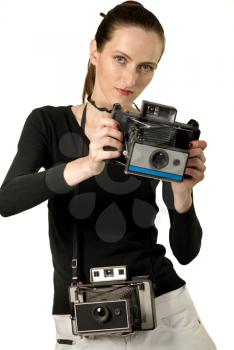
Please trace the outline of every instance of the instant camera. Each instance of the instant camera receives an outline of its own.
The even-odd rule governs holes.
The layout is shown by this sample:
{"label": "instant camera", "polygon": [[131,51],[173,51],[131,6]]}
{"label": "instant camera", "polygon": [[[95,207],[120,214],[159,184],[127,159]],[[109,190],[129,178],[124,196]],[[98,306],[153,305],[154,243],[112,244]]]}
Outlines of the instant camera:
{"label": "instant camera", "polygon": [[146,276],[133,278],[127,281],[127,266],[117,266],[115,267],[101,267],[90,269],[90,284],[78,285],[71,286],[69,289],[70,302],[73,309],[73,313],[71,317],[73,334],[87,337],[92,336],[117,334],[126,335],[137,331],[154,329],[156,326],[156,319],[154,295],[152,283]]}
{"label": "instant camera", "polygon": [[113,118],[119,122],[124,136],[124,145],[123,154],[120,158],[120,162],[125,165],[125,173],[154,178],[158,178],[167,181],[172,181],[181,182],[184,178],[184,174],[189,154],[188,148],[191,141],[199,139],[200,132],[198,123],[193,118],[186,124],[177,122],[176,119],[177,110],[173,107],[143,100],[140,113],[132,113],[124,111],[120,104],[115,104],[112,113]]}

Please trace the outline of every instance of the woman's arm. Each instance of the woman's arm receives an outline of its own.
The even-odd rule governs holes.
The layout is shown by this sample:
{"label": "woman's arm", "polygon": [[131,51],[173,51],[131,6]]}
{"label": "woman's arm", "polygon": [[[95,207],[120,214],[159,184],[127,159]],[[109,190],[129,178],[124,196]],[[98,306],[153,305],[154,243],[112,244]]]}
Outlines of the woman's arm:
{"label": "woman's arm", "polygon": [[185,213],[180,213],[175,209],[174,204],[174,198],[172,189],[171,184],[164,182],[163,185],[163,198],[168,210],[169,214],[170,222],[169,239],[171,248],[173,253],[179,262],[184,265],[190,263],[198,254],[200,250],[201,245],[202,233],[202,229],[196,214],[194,206],[193,201],[189,209]]}
{"label": "woman's arm", "polygon": [[202,230],[195,212],[193,201],[193,187],[198,183],[203,180],[205,171],[206,170],[205,163],[206,159],[203,152],[207,145],[205,141],[196,140],[192,142],[190,145],[189,157],[185,173],[187,175],[182,183],[163,183],[163,195],[164,201],[167,206],[169,213],[171,226],[169,235],[170,243],[173,253],[181,264],[187,264],[195,258],[200,251],[202,235]]}
{"label": "woman's arm", "polygon": [[27,118],[22,131],[18,144],[17,152],[4,180],[0,189],[0,214],[5,217],[10,216],[31,208],[59,193],[65,193],[69,191],[73,188],[66,183],[63,174],[66,163],[57,165],[44,171],[38,171],[43,167],[45,167],[48,155],[48,128],[41,110],[39,108],[33,110]]}

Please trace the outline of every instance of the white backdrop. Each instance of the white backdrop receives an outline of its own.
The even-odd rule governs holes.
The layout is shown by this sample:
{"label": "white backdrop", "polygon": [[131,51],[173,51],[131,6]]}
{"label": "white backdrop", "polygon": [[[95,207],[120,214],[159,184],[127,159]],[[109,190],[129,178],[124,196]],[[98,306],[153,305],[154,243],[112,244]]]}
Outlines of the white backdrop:
{"label": "white backdrop", "polygon": [[[160,214],[156,222],[159,229],[159,242],[167,246],[167,256],[171,258],[178,273],[186,280],[193,299],[204,323],[220,350],[230,350],[233,346],[233,322],[232,315],[234,311],[233,262],[233,239],[234,231],[232,226],[233,174],[233,120],[234,100],[233,96],[234,80],[233,64],[234,60],[233,34],[234,30],[234,0],[143,0],[143,4],[157,15],[164,27],[167,40],[166,50],[153,81],[138,101],[145,99],[175,106],[178,111],[177,120],[187,122],[191,117],[199,120],[202,136],[208,143],[207,155],[207,171],[205,180],[194,189],[196,208],[204,233],[202,248],[198,257],[187,266],[181,266],[172,255],[168,243],[168,219],[164,205],[159,197]],[[99,12],[106,12],[119,2],[110,0],[93,1],[31,0],[0,0],[0,39],[1,45],[0,68],[0,96],[1,100],[0,129],[0,181],[2,182],[15,154],[18,140],[26,118],[33,108],[49,104],[56,105],[79,104],[88,58],[89,44],[101,19]],[[48,240],[47,207],[45,202],[35,208],[8,218],[0,217],[0,347],[5,350],[12,350],[16,343],[25,350],[53,349],[55,332],[51,312],[53,292],[52,287],[52,265]]]}

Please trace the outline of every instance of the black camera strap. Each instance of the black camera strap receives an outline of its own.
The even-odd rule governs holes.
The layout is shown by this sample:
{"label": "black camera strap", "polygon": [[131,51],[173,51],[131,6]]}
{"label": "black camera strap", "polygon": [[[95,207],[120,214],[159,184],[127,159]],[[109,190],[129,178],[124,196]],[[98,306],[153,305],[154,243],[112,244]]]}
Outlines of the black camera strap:
{"label": "black camera strap", "polygon": [[80,265],[79,256],[78,252],[79,252],[77,227],[76,222],[74,221],[72,229],[73,235],[73,255],[71,267],[72,267],[72,283],[74,283],[75,284],[80,282],[80,277],[81,279],[80,272]]}
{"label": "black camera strap", "polygon": [[[79,238],[79,232],[77,222],[74,218],[72,227],[73,243],[73,250],[71,268],[72,266],[72,282],[73,284],[77,284],[82,281],[81,280],[80,261],[79,251],[80,253]],[[83,111],[81,121],[81,128],[84,132],[85,129],[86,117],[87,104],[86,104]],[[77,199],[79,192],[79,184],[75,187],[74,192],[74,194]],[[80,158],[84,156],[84,142],[83,140],[81,147]]]}
{"label": "black camera strap", "polygon": [[[80,253],[79,255],[80,250],[79,233],[77,221],[74,218],[72,226],[73,244],[73,250],[71,268],[72,266],[72,282],[73,284],[77,284],[82,281],[81,280],[80,261]],[[87,104],[86,104],[82,113],[81,122],[81,129],[83,130],[84,136],[85,134],[86,115],[87,109]],[[84,140],[83,140],[79,157],[84,157]],[[74,193],[75,197],[78,197],[79,191],[79,184],[74,188]],[[139,110],[139,109],[134,102],[134,106]]]}

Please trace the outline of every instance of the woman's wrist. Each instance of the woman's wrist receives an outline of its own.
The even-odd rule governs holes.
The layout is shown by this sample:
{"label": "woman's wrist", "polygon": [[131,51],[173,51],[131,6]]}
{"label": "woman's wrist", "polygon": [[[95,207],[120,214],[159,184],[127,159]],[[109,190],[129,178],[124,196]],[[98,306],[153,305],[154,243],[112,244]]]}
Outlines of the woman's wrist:
{"label": "woman's wrist", "polygon": [[176,211],[181,214],[186,212],[191,208],[193,200],[192,199],[192,190],[190,189],[187,190],[182,192],[177,193],[177,192],[172,193],[174,194],[174,206]]}
{"label": "woman's wrist", "polygon": [[66,182],[69,186],[74,186],[83,181],[95,175],[97,175],[92,172],[89,162],[90,164],[88,157],[83,157],[74,160],[68,163],[67,164],[64,170],[64,178]]}

